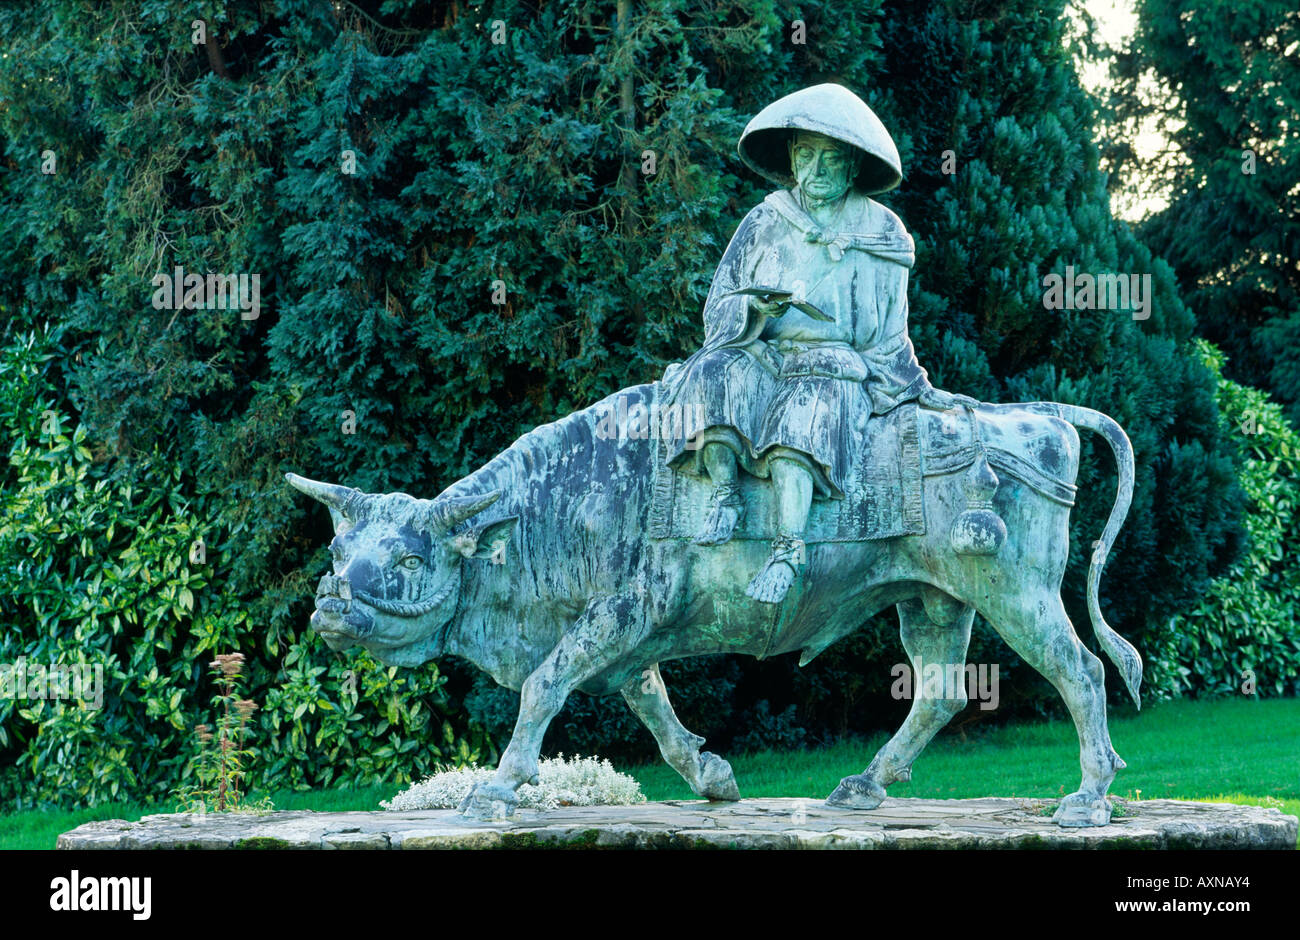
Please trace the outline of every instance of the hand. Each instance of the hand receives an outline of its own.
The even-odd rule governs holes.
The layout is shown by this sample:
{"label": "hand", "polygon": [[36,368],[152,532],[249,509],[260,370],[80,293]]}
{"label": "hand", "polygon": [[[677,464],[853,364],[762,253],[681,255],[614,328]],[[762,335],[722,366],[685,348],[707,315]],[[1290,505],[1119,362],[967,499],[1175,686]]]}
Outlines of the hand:
{"label": "hand", "polygon": [[789,307],[789,301],[770,301],[757,297],[753,297],[750,302],[751,308],[763,315],[774,318],[782,316]]}
{"label": "hand", "polygon": [[979,405],[978,401],[968,396],[950,393],[936,388],[931,388],[919,396],[918,403],[923,407],[934,410],[949,410],[960,406],[975,407]]}

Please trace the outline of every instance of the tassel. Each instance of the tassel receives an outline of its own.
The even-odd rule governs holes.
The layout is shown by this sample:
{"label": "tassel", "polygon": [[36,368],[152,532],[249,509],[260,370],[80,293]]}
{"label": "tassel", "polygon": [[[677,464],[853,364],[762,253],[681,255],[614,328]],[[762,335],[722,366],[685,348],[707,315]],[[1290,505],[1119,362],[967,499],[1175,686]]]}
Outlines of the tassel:
{"label": "tassel", "polygon": [[966,500],[966,508],[954,521],[950,535],[951,545],[958,554],[984,556],[996,554],[1006,539],[1007,531],[1005,523],[993,509],[992,498],[1000,481],[988,463],[985,455],[982,451],[968,472],[963,484]]}
{"label": "tassel", "polygon": [[997,554],[1008,535],[1005,523],[993,508],[993,498],[1000,481],[989,464],[973,409],[966,405],[967,414],[971,422],[978,453],[962,484],[967,507],[954,521],[950,533],[950,542],[955,552],[964,555],[987,556]]}

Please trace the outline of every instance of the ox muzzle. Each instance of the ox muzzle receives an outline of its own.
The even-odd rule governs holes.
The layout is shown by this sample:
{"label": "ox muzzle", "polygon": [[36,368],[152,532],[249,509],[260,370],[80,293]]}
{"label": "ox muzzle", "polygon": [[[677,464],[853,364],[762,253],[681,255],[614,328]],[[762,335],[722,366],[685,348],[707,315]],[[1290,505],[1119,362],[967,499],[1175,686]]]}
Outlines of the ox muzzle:
{"label": "ox muzzle", "polygon": [[373,617],[362,608],[354,605],[352,586],[345,576],[326,575],[319,581],[315,602],[316,610],[311,619],[311,626],[318,633],[326,637],[355,638],[364,636],[374,629]]}

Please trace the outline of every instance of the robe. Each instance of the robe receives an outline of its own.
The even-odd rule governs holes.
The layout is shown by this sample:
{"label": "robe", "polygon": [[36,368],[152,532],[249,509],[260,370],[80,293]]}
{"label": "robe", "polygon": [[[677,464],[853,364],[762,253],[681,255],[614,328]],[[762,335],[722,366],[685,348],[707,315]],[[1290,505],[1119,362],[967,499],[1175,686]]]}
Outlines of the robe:
{"label": "robe", "polygon": [[[914,260],[914,244],[896,215],[870,198],[850,191],[832,227],[823,228],[800,207],[795,190],[774,192],[745,216],[717,268],[704,309],[705,341],[698,352],[666,372],[667,401],[701,409],[704,419],[698,436],[668,441],[669,464],[680,471],[704,473],[699,457],[704,444],[718,440],[731,449],[746,472],[767,478],[769,457],[778,455],[799,461],[811,472],[817,494],[842,499],[844,482],[867,418],[915,398],[932,387],[917,360],[907,330],[907,277]],[[834,320],[820,322],[791,307],[779,318],[758,314],[750,305],[750,297],[731,293],[746,286],[791,290]]]}

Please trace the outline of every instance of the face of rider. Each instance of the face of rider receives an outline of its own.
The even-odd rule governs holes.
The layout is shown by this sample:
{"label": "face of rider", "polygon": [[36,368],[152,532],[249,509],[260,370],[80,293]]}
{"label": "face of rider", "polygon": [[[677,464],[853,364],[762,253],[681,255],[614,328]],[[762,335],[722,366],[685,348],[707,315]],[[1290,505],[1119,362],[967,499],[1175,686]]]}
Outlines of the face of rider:
{"label": "face of rider", "polygon": [[846,193],[857,168],[857,161],[852,147],[820,134],[800,131],[790,145],[792,173],[801,190],[812,202],[819,203],[835,202]]}

